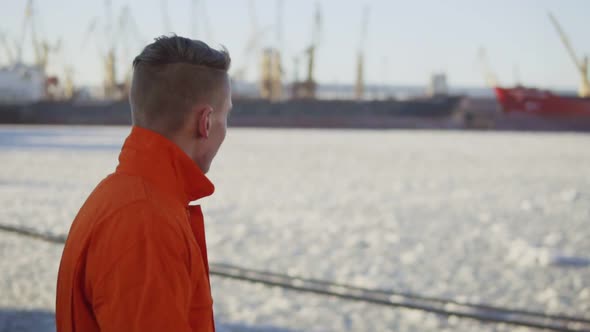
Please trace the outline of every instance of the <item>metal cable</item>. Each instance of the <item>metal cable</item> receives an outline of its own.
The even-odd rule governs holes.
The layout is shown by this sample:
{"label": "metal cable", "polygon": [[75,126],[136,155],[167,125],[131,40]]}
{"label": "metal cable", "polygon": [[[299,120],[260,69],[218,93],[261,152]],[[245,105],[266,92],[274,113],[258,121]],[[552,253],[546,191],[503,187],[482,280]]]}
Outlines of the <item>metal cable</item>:
{"label": "metal cable", "polygon": [[[447,316],[452,316],[475,319],[481,321],[509,324],[549,330],[577,332],[582,331],[590,331],[590,319],[557,314],[551,314],[526,310],[459,301],[452,299],[430,297],[414,294],[381,289],[370,289],[322,280],[303,278],[276,273],[245,268],[223,263],[210,263],[210,270],[211,275],[279,287],[292,290],[336,297],[394,307],[401,307],[419,310]],[[0,224],[0,230],[17,234],[56,244],[65,244],[66,236],[40,233],[32,229]]]}

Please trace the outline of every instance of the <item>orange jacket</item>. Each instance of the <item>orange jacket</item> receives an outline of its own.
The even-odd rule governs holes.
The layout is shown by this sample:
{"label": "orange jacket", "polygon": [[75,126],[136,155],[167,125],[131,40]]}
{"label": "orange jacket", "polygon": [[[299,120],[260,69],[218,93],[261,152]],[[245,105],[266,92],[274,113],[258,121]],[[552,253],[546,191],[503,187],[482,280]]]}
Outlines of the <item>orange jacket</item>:
{"label": "orange jacket", "polygon": [[80,210],[71,227],[61,260],[57,284],[56,321],[58,332],[85,332],[102,331],[115,332],[214,331],[213,312],[203,218],[200,206],[188,206],[189,202],[213,194],[214,187],[192,160],[176,145],[157,133],[134,126],[121,151],[117,169],[97,186]]}

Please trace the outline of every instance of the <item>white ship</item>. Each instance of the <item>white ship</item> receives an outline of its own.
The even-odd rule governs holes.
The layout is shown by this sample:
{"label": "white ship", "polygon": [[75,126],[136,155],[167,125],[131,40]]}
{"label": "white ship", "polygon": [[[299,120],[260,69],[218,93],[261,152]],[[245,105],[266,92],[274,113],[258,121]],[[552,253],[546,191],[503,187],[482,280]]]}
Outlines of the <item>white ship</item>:
{"label": "white ship", "polygon": [[9,104],[28,104],[38,102],[44,99],[46,95],[46,87],[47,79],[43,69],[39,66],[17,63],[6,67],[0,68],[0,103]]}

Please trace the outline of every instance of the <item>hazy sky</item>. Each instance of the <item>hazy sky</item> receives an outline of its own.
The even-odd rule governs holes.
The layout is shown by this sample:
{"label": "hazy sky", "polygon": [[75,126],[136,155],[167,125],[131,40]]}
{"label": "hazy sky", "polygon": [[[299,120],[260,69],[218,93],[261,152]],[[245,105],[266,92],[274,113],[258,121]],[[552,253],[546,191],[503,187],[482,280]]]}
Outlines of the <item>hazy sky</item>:
{"label": "hazy sky", "polygon": [[[572,88],[578,85],[579,75],[547,17],[548,9],[557,16],[579,56],[590,53],[590,21],[586,18],[590,12],[590,0],[371,0],[283,0],[282,43],[284,66],[289,80],[293,77],[295,56],[301,55],[301,76],[304,62],[303,51],[310,42],[314,9],[318,2],[322,12],[321,42],[317,55],[316,77],[320,82],[354,83],[356,54],[360,39],[361,18],[364,4],[370,8],[368,34],[365,41],[366,79],[369,83],[382,83],[424,85],[432,72],[445,71],[451,85],[482,86],[484,81],[477,59],[478,49],[483,45],[487,50],[488,58],[501,83],[514,84],[516,66],[522,83],[544,87]],[[232,54],[234,68],[248,66],[247,77],[254,80],[258,73],[258,58],[246,56],[246,45],[252,34],[252,22],[249,9],[250,0],[196,0],[198,11],[192,13],[190,0],[112,0],[112,13],[115,21],[124,6],[128,5],[137,24],[141,40],[132,37],[126,42],[119,41],[120,73],[145,42],[166,32],[162,12],[166,1],[172,31],[180,35],[190,35],[195,24],[198,38],[215,45],[224,44]],[[102,79],[101,55],[106,50],[107,39],[104,32],[105,2],[100,0],[38,0],[34,3],[39,34],[50,41],[63,40],[63,55],[53,61],[51,71],[61,70],[64,62],[72,64],[75,70],[75,79],[78,84],[99,83]],[[21,40],[25,0],[0,0],[0,31],[10,38]],[[276,30],[277,0],[254,0],[258,28],[267,31],[259,38],[261,46],[277,46]],[[98,31],[83,44],[92,17],[101,19]],[[26,36],[26,57],[31,60],[30,36]],[[0,63],[6,63],[4,49],[0,48]]]}

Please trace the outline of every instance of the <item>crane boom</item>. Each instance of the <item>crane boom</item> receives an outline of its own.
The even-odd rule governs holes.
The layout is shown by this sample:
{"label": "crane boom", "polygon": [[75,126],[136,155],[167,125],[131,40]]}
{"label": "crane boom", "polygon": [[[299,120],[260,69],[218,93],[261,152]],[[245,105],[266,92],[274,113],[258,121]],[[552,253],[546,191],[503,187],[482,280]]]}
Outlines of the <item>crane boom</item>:
{"label": "crane boom", "polygon": [[86,48],[87,43],[94,34],[96,30],[98,22],[98,18],[94,17],[89,24],[84,35],[84,37],[82,41],[82,49]]}
{"label": "crane boom", "polygon": [[318,47],[320,40],[320,36],[321,24],[322,18],[319,3],[316,3],[316,9],[314,17],[314,24],[312,32],[312,42],[307,50],[308,56],[307,81],[310,82],[314,82],[314,75],[315,53],[317,47]]}
{"label": "crane boom", "polygon": [[29,0],[28,5],[28,13],[30,21],[33,47],[35,54],[36,63],[45,69],[46,64],[46,60],[47,46],[40,42],[38,38],[37,33],[35,26],[34,13],[33,4],[33,0]]}
{"label": "crane boom", "polygon": [[35,62],[35,64],[45,71],[47,64],[48,54],[51,49],[50,45],[45,41],[38,38],[35,22],[35,10],[33,0],[28,0],[26,4],[22,28],[20,42],[17,48],[17,59],[19,62],[23,62],[23,49],[27,34],[27,30],[30,30],[32,46]]}
{"label": "crane boom", "polygon": [[548,13],[548,15],[551,21],[560,37],[560,38],[572,60],[573,60],[577,68],[580,69],[582,68],[582,63],[581,63],[576,55],[574,50],[567,36],[559,23],[555,17],[552,13]]}
{"label": "crane boom", "polygon": [[201,18],[204,24],[204,29],[206,38],[209,40],[213,40],[214,38],[214,34],[212,26],[210,23],[207,8],[207,2],[204,0],[201,3]]}
{"label": "crane boom", "polygon": [[577,57],[573,48],[560,24],[552,13],[548,13],[550,19],[557,31],[565,47],[573,61],[581,76],[581,81],[578,93],[580,97],[590,97],[590,81],[588,77],[588,58],[586,57],[580,60]]}
{"label": "crane boom", "polygon": [[366,38],[368,29],[368,25],[369,15],[370,10],[368,6],[365,6],[363,13],[362,23],[361,30],[361,36],[359,48],[361,49],[365,46],[364,45]]}
{"label": "crane boom", "polygon": [[356,78],[355,87],[355,99],[359,100],[363,99],[364,95],[364,48],[365,40],[367,35],[369,12],[369,7],[366,6],[363,11],[363,14],[361,24],[361,33],[359,42],[359,46],[357,58]]}
{"label": "crane boom", "polygon": [[481,47],[483,48],[480,48],[478,53],[478,57],[480,64],[486,83],[488,87],[494,87],[498,86],[498,81],[496,77],[496,76],[491,69],[487,60],[487,54],[485,48]]}
{"label": "crane boom", "polygon": [[199,38],[198,37],[198,26],[196,17],[198,16],[198,0],[192,0],[191,3],[190,13],[189,17],[190,31],[193,39]]}
{"label": "crane boom", "polygon": [[322,14],[320,8],[319,3],[320,2],[316,3],[316,10],[314,18],[314,23],[312,41],[314,47],[318,46],[320,42],[320,38],[322,21]]}
{"label": "crane boom", "polygon": [[170,18],[168,12],[168,5],[166,0],[161,0],[161,11],[163,23],[163,25],[165,33],[169,33],[173,31],[171,31],[171,27]]}
{"label": "crane boom", "polygon": [[4,49],[9,62],[9,63],[13,63],[15,59],[14,60],[14,55],[6,39],[6,36],[2,33],[0,33],[0,43]]}

